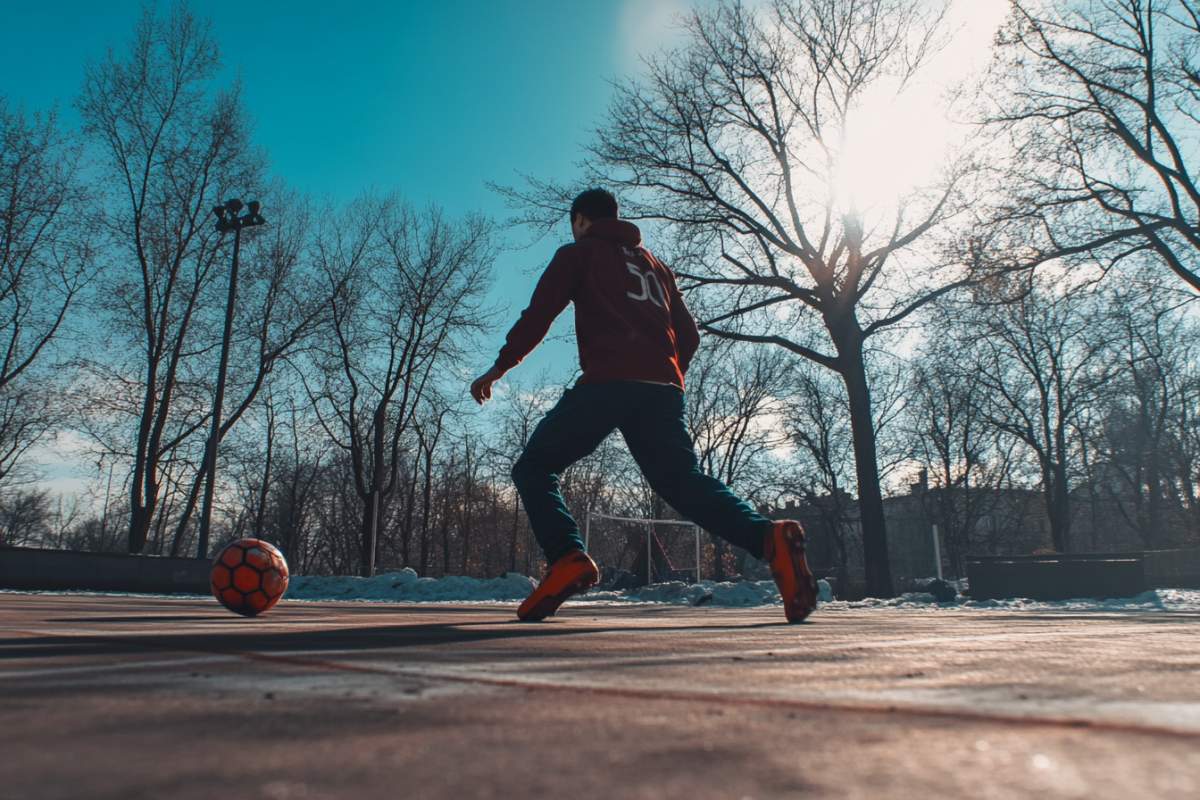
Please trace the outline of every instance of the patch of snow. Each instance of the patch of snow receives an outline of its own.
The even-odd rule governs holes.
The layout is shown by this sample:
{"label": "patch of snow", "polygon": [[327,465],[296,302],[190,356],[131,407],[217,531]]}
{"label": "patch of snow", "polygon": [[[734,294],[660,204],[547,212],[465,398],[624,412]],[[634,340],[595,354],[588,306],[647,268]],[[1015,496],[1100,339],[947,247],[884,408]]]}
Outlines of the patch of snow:
{"label": "patch of snow", "polygon": [[779,601],[779,596],[773,581],[714,582],[707,581],[691,584],[675,581],[618,591],[594,590],[582,595],[579,599],[590,601],[632,602],[743,607],[769,604]]}
{"label": "patch of snow", "polygon": [[906,593],[894,598],[884,599],[871,598],[855,601],[835,601],[821,606],[826,610],[865,608],[928,609],[946,608],[970,610],[1119,612],[1124,611],[1157,611],[1200,612],[1200,590],[1158,589],[1145,592],[1133,597],[1100,599],[1092,598],[1080,598],[1057,601],[1041,601],[1024,598],[973,601],[961,595],[953,602],[938,603],[932,594],[920,592]]}
{"label": "patch of snow", "polygon": [[[522,600],[537,584],[532,578],[512,572],[502,578],[480,579],[453,576],[435,579],[418,577],[411,568],[370,578],[343,576],[293,576],[285,597],[302,600],[343,600],[409,602],[505,602]],[[1129,598],[1040,601],[1025,599],[973,601],[960,594],[955,601],[939,602],[928,592],[909,592],[893,598],[844,601],[834,599],[829,582],[819,580],[821,610],[862,609],[1056,611],[1171,611],[1200,612],[1200,590],[1158,589]],[[703,581],[691,584],[675,581],[624,590],[593,590],[576,597],[576,601],[619,604],[630,603],[732,607],[778,606],[782,601],[772,580],[725,582]]]}
{"label": "patch of snow", "polygon": [[470,602],[523,600],[537,584],[530,577],[511,572],[500,578],[485,579],[457,576],[438,578],[420,578],[412,568],[405,568],[397,572],[385,573],[369,578],[354,576],[292,576],[285,596],[289,599],[318,600],[355,600],[444,602],[449,601]]}
{"label": "patch of snow", "polygon": [[991,609],[1032,610],[1113,611],[1140,611],[1155,610],[1193,612],[1200,612],[1200,590],[1176,589],[1157,589],[1147,591],[1133,597],[1100,599],[1082,598],[1057,601],[1037,601],[1025,599],[1016,599],[969,601],[962,603],[963,608]]}
{"label": "patch of snow", "polygon": [[[481,579],[466,577],[421,578],[411,567],[369,578],[350,576],[292,576],[285,597],[289,600],[313,601],[328,600],[371,602],[506,603],[521,601],[536,585],[535,579],[513,572],[499,578]],[[1044,601],[1017,599],[974,601],[960,593],[954,601],[939,602],[928,592],[910,592],[891,599],[835,600],[828,581],[819,580],[820,610],[878,609],[917,610],[933,612],[944,609],[1023,612],[1136,612],[1155,611],[1200,613],[1200,590],[1158,589],[1127,598]],[[772,580],[721,582],[706,580],[699,583],[668,582],[626,590],[593,590],[574,598],[578,601],[612,604],[628,603],[732,607],[778,606],[782,603]],[[148,595],[113,592],[74,592],[48,591],[37,594],[106,594],[144,597]],[[161,595],[165,597],[184,598],[190,595]],[[956,584],[960,590],[964,587],[965,581]]]}
{"label": "patch of snow", "polygon": [[[498,602],[524,599],[537,584],[530,577],[510,572],[505,577],[487,580],[453,576],[438,578],[420,578],[410,567],[400,571],[367,578],[348,576],[293,576],[286,594],[287,599],[318,600],[471,602]],[[593,590],[575,598],[586,602],[649,603],[679,605],[712,605],[726,607],[748,607],[781,603],[773,580],[761,581],[723,582],[705,581],[695,584],[673,581],[621,591]],[[821,602],[831,601],[833,596],[829,583],[821,579],[818,583]]]}

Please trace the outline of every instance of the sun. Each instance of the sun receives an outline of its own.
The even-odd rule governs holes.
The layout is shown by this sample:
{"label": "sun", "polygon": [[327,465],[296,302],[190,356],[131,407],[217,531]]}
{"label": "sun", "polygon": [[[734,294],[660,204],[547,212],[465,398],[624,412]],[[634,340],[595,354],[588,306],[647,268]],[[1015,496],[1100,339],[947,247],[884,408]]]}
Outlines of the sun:
{"label": "sun", "polygon": [[837,141],[827,143],[836,159],[831,177],[833,193],[840,211],[855,211],[869,218],[895,212],[913,193],[939,184],[954,155],[971,134],[971,129],[950,98],[970,77],[978,75],[990,59],[992,38],[1010,10],[1006,0],[954,0],[944,24],[948,35],[906,84],[895,78],[879,77],[856,97],[845,117]]}
{"label": "sun", "polygon": [[847,114],[840,141],[832,148],[837,155],[832,176],[834,195],[840,211],[869,215],[892,212],[912,194],[937,182],[949,158],[955,134],[936,86],[926,85],[898,86],[894,83],[880,81],[863,92]]}

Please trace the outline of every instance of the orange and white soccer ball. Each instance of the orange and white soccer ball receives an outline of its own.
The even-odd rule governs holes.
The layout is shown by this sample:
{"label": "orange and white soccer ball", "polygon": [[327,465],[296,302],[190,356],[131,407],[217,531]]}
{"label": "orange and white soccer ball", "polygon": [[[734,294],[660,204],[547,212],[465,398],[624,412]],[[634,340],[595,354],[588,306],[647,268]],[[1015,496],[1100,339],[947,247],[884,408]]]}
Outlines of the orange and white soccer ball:
{"label": "orange and white soccer ball", "polygon": [[228,544],[214,560],[210,576],[210,587],[215,598],[231,611],[246,616],[255,616],[266,611],[276,604],[286,591],[289,577],[288,566],[281,552],[273,544],[254,538],[244,538]]}

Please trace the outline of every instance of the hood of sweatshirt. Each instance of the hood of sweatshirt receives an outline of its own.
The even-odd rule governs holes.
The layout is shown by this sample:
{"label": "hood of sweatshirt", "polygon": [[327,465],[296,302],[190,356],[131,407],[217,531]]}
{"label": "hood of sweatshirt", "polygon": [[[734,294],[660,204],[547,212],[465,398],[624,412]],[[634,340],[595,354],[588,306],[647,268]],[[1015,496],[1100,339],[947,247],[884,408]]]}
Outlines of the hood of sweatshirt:
{"label": "hood of sweatshirt", "polygon": [[636,247],[640,245],[642,240],[639,228],[634,224],[626,220],[615,218],[602,218],[593,221],[583,237],[594,237],[612,241],[625,246]]}

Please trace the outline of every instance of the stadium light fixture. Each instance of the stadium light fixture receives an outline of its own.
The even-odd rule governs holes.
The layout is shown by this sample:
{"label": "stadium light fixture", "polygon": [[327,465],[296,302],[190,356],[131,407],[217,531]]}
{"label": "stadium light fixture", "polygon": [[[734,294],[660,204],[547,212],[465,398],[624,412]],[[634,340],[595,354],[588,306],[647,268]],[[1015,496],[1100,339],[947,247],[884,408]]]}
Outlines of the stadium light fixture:
{"label": "stadium light fixture", "polygon": [[[219,443],[221,418],[227,371],[228,353],[231,339],[233,316],[236,299],[239,262],[240,238],[242,228],[264,225],[266,221],[261,214],[261,204],[257,199],[245,204],[239,199],[234,198],[212,208],[217,219],[216,229],[219,233],[234,232],[234,243],[217,383],[213,404],[211,429],[205,452],[205,461],[207,477],[200,521],[199,539],[197,548],[198,556],[206,559],[208,555],[213,497],[215,488],[217,450]],[[239,216],[243,208],[247,208],[247,214]]]}

